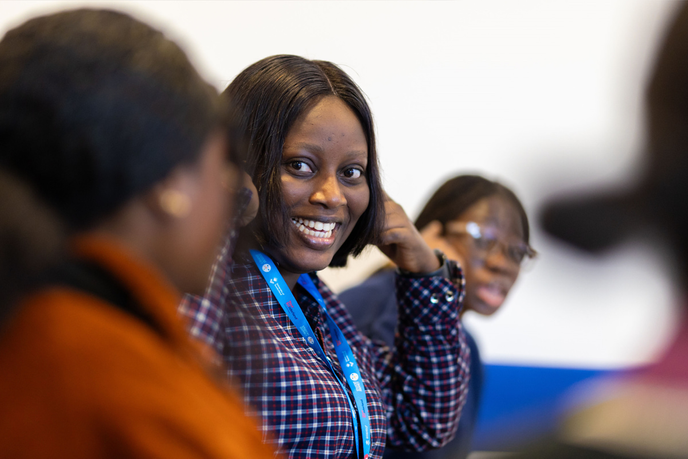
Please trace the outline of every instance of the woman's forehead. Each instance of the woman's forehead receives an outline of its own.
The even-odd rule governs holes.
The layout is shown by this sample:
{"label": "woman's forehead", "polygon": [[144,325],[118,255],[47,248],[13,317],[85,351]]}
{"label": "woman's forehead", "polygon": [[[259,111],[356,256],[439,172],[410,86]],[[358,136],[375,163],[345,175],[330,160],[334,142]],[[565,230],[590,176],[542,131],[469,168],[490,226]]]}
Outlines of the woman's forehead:
{"label": "woman's forehead", "polygon": [[473,221],[481,225],[493,227],[501,232],[514,235],[523,239],[523,225],[520,214],[513,203],[505,197],[498,194],[485,197],[477,201],[465,210],[456,221]]}

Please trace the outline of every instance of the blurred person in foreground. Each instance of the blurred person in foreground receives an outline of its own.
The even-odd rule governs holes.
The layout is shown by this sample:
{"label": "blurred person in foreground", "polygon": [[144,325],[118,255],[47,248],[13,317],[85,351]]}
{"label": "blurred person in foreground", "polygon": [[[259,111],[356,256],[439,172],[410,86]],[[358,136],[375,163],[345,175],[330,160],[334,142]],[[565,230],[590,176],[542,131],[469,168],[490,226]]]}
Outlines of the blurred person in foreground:
{"label": "blurred person in foreground", "polygon": [[543,225],[548,232],[585,250],[599,252],[630,235],[641,234],[669,245],[676,264],[678,285],[683,294],[683,312],[676,336],[662,357],[655,363],[616,379],[599,381],[593,388],[586,387],[585,396],[565,417],[556,439],[525,452],[519,458],[688,458],[688,320],[685,309],[688,296],[688,138],[688,4],[681,3],[659,50],[646,94],[647,126],[648,131],[644,169],[640,180],[631,188],[594,196],[574,197],[549,203],[543,214]]}
{"label": "blurred person in foreground", "polygon": [[[461,175],[446,181],[431,197],[414,223],[431,247],[440,249],[451,259],[462,260],[466,282],[465,310],[488,316],[496,312],[502,305],[520,273],[521,263],[535,256],[535,252],[529,245],[529,225],[527,215],[522,205],[513,192],[501,184],[476,175]],[[347,307],[360,331],[374,339],[383,341],[390,346],[394,345],[398,314],[394,280],[395,266],[389,263],[361,284],[341,293],[340,297]],[[390,449],[385,450],[385,458],[466,458],[470,450],[472,434],[477,417],[483,380],[483,369],[478,348],[472,336],[465,331],[471,355],[469,390],[455,438],[443,448],[422,453],[406,452]]]}
{"label": "blurred person in foreground", "polygon": [[0,42],[0,271],[2,284],[0,336],[0,457],[81,458],[106,457],[216,458],[273,457],[262,443],[255,423],[244,416],[242,402],[217,381],[211,353],[190,342],[175,310],[182,291],[202,292],[234,201],[234,183],[239,183],[237,151],[229,151],[216,91],[203,81],[180,48],[157,31],[119,12],[81,9],[34,18],[9,31]]}

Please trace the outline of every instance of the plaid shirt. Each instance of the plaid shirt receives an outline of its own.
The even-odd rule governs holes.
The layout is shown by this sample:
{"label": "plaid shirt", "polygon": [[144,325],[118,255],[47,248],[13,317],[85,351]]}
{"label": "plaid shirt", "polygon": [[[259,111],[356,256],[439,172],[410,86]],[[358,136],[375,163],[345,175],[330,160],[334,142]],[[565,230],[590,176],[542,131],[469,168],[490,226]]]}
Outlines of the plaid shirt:
{"label": "plaid shirt", "polygon": [[[191,334],[214,347],[225,361],[229,379],[241,385],[251,413],[261,417],[265,442],[272,444],[283,455],[293,458],[355,458],[355,446],[350,409],[342,387],[288,318],[255,265],[234,263],[231,259],[231,242],[228,238],[213,268],[210,285],[203,298],[186,296],[179,308],[181,314],[188,319]],[[464,278],[456,263],[449,262],[454,283],[440,276],[420,278],[396,277],[400,315],[395,349],[369,339],[357,331],[346,308],[315,274],[311,275],[326,304],[327,310],[344,334],[355,355],[365,384],[372,432],[371,458],[381,458],[386,443],[392,447],[421,450],[442,446],[453,437],[467,392],[470,358],[459,316],[464,294]],[[314,330],[339,377],[344,379],[325,319],[315,300],[297,283],[294,295]]]}

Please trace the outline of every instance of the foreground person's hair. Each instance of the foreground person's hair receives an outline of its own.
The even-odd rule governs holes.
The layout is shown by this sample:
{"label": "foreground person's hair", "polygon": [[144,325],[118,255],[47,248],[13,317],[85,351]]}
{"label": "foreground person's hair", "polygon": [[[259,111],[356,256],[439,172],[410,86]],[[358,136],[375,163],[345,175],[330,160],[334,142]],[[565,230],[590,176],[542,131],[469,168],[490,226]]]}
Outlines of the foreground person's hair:
{"label": "foreground person's hair", "polygon": [[0,166],[29,184],[34,191],[64,222],[69,230],[85,230],[164,177],[178,164],[195,162],[210,131],[219,124],[217,93],[198,74],[182,50],[156,30],[124,14],[112,11],[80,9],[31,19],[7,33],[0,43]]}

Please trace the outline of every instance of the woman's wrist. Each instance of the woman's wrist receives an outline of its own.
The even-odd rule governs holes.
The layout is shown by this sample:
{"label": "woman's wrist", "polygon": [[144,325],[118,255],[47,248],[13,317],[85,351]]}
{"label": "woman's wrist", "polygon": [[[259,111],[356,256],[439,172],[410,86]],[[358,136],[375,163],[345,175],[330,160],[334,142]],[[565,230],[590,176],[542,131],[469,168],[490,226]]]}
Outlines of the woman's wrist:
{"label": "woman's wrist", "polygon": [[425,272],[412,272],[404,270],[405,269],[398,268],[398,272],[403,276],[413,278],[431,277],[440,276],[449,279],[450,275],[448,267],[446,261],[447,259],[444,253],[440,249],[436,249],[433,251],[439,262],[440,266],[437,270]]}

